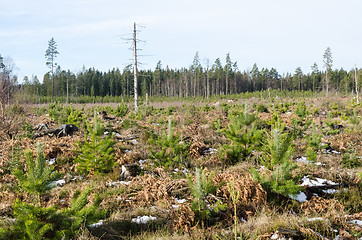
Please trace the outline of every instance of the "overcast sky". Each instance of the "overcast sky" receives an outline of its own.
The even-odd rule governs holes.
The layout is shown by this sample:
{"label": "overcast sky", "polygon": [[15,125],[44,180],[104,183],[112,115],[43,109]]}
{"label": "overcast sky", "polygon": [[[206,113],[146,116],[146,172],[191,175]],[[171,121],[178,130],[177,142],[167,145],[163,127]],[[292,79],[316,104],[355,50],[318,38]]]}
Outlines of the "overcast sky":
{"label": "overcast sky", "polygon": [[0,9],[0,53],[3,57],[10,56],[18,68],[16,73],[21,81],[26,74],[31,79],[31,75],[36,75],[42,80],[44,74],[49,70],[46,66],[45,54],[50,38],[54,37],[58,47],[59,54],[56,61],[62,68],[76,73],[82,70],[83,64],[87,68],[93,67],[102,71],[117,68],[123,69],[126,65],[132,63],[131,44],[121,38],[130,38],[134,21],[143,26],[138,33],[139,38],[146,42],[140,45],[141,50],[140,55],[141,69],[154,69],[159,59],[164,67],[176,68],[189,67],[197,50],[204,66],[204,59],[208,58],[211,65],[218,57],[224,65],[226,53],[230,53],[231,61],[237,61],[240,71],[250,70],[255,62],[259,67],[276,68],[280,74],[294,71],[299,66],[306,74],[315,61],[321,70],[323,66],[323,53],[327,47],[331,47],[333,59],[333,68],[343,68],[349,71],[356,63],[359,68],[362,64],[362,13],[362,0],[356,0],[224,0],[135,0],[129,1],[113,0],[13,0],[2,3]]}

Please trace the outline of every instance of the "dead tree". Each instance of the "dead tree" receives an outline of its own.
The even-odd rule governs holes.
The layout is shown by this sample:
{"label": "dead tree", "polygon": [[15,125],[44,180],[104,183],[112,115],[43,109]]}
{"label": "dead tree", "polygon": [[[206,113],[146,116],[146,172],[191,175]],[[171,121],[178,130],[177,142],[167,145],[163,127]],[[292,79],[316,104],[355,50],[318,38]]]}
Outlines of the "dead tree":
{"label": "dead tree", "polygon": [[135,112],[138,112],[138,89],[137,72],[137,48],[136,27],[136,23],[134,23],[133,36],[133,47],[134,65],[134,100]]}

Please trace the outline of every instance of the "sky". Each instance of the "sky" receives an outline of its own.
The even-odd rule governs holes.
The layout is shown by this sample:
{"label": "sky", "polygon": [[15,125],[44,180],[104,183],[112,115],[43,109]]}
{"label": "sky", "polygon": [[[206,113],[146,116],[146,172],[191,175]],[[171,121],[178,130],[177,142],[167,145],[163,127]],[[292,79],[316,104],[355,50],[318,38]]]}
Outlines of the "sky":
{"label": "sky", "polygon": [[157,62],[161,61],[163,67],[177,68],[190,67],[194,57],[198,51],[202,65],[206,66],[207,58],[212,66],[216,58],[220,58],[222,64],[225,64],[226,53],[230,53],[231,60],[238,63],[239,71],[249,71],[256,62],[259,68],[276,68],[279,73],[294,73],[297,67],[301,67],[304,73],[311,72],[311,66],[315,63],[323,70],[323,55],[327,47],[331,48],[333,59],[333,68],[349,70],[362,65],[362,13],[362,0],[356,0],[233,0],[134,0],[130,1],[116,0],[12,0],[2,4],[0,8],[0,54],[15,64],[16,68],[14,72],[20,81],[27,75],[30,79],[36,74],[41,81],[49,69],[46,65],[45,53],[48,46],[48,41],[53,37],[56,42],[59,54],[55,60],[63,69],[78,73],[85,67],[106,71],[116,68],[122,69],[127,65],[132,63],[132,44],[129,40],[132,36],[133,22],[137,23],[137,37],[144,42],[139,42],[139,69],[155,69]]}

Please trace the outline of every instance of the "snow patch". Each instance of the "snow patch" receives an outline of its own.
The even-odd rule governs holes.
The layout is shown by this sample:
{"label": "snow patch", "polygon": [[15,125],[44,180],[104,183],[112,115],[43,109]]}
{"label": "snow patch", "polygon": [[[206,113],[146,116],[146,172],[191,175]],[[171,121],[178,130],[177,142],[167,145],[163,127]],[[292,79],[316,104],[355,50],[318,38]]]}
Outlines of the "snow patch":
{"label": "snow patch", "polygon": [[137,218],[133,218],[132,221],[133,222],[137,224],[146,224],[150,221],[152,221],[156,220],[156,217],[150,216],[137,216]]}
{"label": "snow patch", "polygon": [[108,186],[115,186],[124,185],[122,184],[127,185],[128,185],[132,182],[130,181],[114,181],[116,182],[112,182],[108,183]]}
{"label": "snow patch", "polygon": [[95,228],[103,225],[104,221],[105,220],[100,220],[99,222],[89,225],[88,226],[88,227],[93,228]]}
{"label": "snow patch", "polygon": [[180,199],[176,198],[174,199],[178,202],[176,203],[182,204],[186,202],[188,200],[184,199]]}
{"label": "snow patch", "polygon": [[314,217],[316,218],[311,218],[305,219],[310,222],[315,221],[323,221],[324,219],[320,217]]}
{"label": "snow patch", "polygon": [[289,195],[289,197],[300,202],[306,202],[307,198],[306,194],[303,192],[298,193],[300,194],[293,195]]}
{"label": "snow patch", "polygon": [[327,190],[322,190],[323,193],[330,194],[334,194],[340,192],[339,190],[335,189],[325,189]]}
{"label": "snow patch", "polygon": [[202,152],[205,154],[213,154],[218,152],[218,150],[213,148],[209,148],[205,150]]}
{"label": "snow patch", "polygon": [[82,177],[80,176],[74,176],[71,180],[71,181],[82,180]]}
{"label": "snow patch", "polygon": [[296,158],[296,162],[304,163],[308,164],[306,163],[312,163],[306,158],[308,157],[302,156],[298,158]]}
{"label": "snow patch", "polygon": [[146,159],[147,160],[142,160],[142,159],[138,161],[140,166],[141,168],[145,162],[148,160]]}
{"label": "snow patch", "polygon": [[331,153],[336,154],[340,154],[342,153],[335,150],[327,149],[326,150],[322,152],[325,154],[333,154]]}
{"label": "snow patch", "polygon": [[360,220],[351,220],[350,223],[355,224],[362,227],[362,221]]}
{"label": "snow patch", "polygon": [[314,164],[320,166],[323,164],[320,162],[313,162],[307,159],[308,158],[304,156],[300,156],[302,157],[296,158],[296,162],[298,162],[306,164]]}
{"label": "snow patch", "polygon": [[46,161],[49,165],[53,165],[54,164],[56,159],[55,158],[51,158],[51,160],[50,158],[48,162],[48,160]]}
{"label": "snow patch", "polygon": [[338,184],[332,181],[320,178],[311,179],[306,176],[305,175],[302,179],[303,182],[302,182],[301,186],[307,186],[311,187],[316,186],[321,186],[334,185],[338,185]]}
{"label": "snow patch", "polygon": [[65,180],[64,179],[60,179],[62,180],[54,181],[50,182],[48,185],[48,187],[53,188],[59,186],[63,186],[65,184]]}
{"label": "snow patch", "polygon": [[134,139],[130,141],[133,145],[137,145],[139,142],[135,139]]}

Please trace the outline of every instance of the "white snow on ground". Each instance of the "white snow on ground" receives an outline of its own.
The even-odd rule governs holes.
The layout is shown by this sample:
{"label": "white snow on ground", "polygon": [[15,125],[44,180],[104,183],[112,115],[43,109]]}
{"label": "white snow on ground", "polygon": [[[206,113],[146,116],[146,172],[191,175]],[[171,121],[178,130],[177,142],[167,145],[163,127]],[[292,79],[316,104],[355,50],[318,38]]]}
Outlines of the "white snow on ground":
{"label": "white snow on ground", "polygon": [[[320,178],[310,179],[309,177],[305,176],[302,179],[302,184],[299,185],[301,186],[305,186],[310,187],[319,186],[338,185],[338,184],[332,181]],[[296,200],[300,202],[305,202],[307,199],[307,197],[304,192],[300,192],[299,194],[292,196],[294,195],[289,195],[290,198]],[[322,190],[324,193],[329,194],[333,194],[338,192],[340,190],[332,189],[328,189],[326,190]]]}
{"label": "white snow on ground", "polygon": [[218,150],[213,148],[211,148],[204,150],[203,153],[206,154],[213,154],[218,152]]}
{"label": "white snow on ground", "polygon": [[339,190],[335,189],[325,189],[327,190],[322,190],[323,193],[330,194],[334,194],[340,192]]}
{"label": "white snow on ground", "polygon": [[289,197],[300,202],[306,202],[307,198],[306,194],[304,192],[300,192],[299,194],[292,196],[294,195],[289,195]]}
{"label": "white snow on ground", "polygon": [[298,162],[306,164],[314,164],[319,166],[323,164],[320,162],[313,162],[307,159],[307,157],[303,156],[302,157],[296,158],[296,162]]}
{"label": "white snow on ground", "polygon": [[89,225],[88,227],[93,228],[98,227],[103,225],[104,220],[100,220],[99,222]]}
{"label": "white snow on ground", "polygon": [[303,156],[302,157],[296,158],[296,162],[307,163],[311,163],[308,159],[307,161],[307,157]]}
{"label": "white snow on ground", "polygon": [[179,206],[180,205],[172,205],[173,209],[177,210]]}
{"label": "white snow on ground", "polygon": [[358,225],[362,227],[362,221],[360,220],[353,220],[349,222],[357,225]]}
{"label": "white snow on ground", "polygon": [[134,139],[130,141],[133,145],[137,145],[139,142],[135,139]]}
{"label": "white snow on ground", "polygon": [[326,150],[322,153],[327,154],[331,154],[332,153],[336,154],[340,154],[342,153],[335,150],[332,150],[328,149]]}
{"label": "white snow on ground", "polygon": [[132,182],[130,181],[114,181],[116,182],[112,182],[108,183],[108,186],[118,186],[124,184],[124,185],[128,185]]}
{"label": "white snow on ground", "polygon": [[63,186],[65,184],[65,180],[64,179],[60,179],[62,180],[54,181],[51,182],[47,185],[52,188],[54,187],[61,186]]}
{"label": "white snow on ground", "polygon": [[71,180],[71,181],[82,180],[82,177],[80,176],[74,176]]}
{"label": "white snow on ground", "polygon": [[305,220],[312,222],[313,221],[323,221],[324,219],[320,217],[316,217],[314,218],[309,218]]}
{"label": "white snow on ground", "polygon": [[48,162],[48,160],[46,161],[49,165],[53,165],[54,164],[56,159],[55,158],[51,158],[51,160],[50,158]]}
{"label": "white snow on ground", "polygon": [[332,181],[320,178],[311,179],[306,176],[305,175],[302,179],[303,182],[302,182],[301,186],[307,186],[311,187],[316,186],[323,186],[332,185],[336,185],[338,184]]}
{"label": "white snow on ground", "polygon": [[175,198],[176,201],[180,204],[184,203],[188,200],[184,199],[181,199]]}
{"label": "white snow on ground", "polygon": [[133,218],[132,221],[133,222],[135,222],[137,224],[146,224],[150,221],[156,220],[156,217],[150,216],[137,216],[137,218]]}
{"label": "white snow on ground", "polygon": [[181,170],[177,168],[176,167],[173,171],[173,174],[176,174],[180,171],[182,171],[186,176],[189,172],[189,170],[185,168],[182,168]]}
{"label": "white snow on ground", "polygon": [[148,159],[144,160],[142,160],[142,159],[138,161],[141,168],[143,167],[143,165],[147,160]]}

